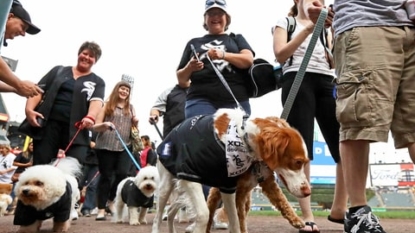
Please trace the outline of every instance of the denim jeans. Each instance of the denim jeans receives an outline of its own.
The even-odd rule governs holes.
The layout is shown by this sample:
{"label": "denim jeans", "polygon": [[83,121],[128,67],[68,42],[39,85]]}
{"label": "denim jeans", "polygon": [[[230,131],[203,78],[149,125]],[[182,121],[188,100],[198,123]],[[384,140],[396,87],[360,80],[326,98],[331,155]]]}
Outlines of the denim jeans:
{"label": "denim jeans", "polygon": [[[228,104],[230,103],[224,104],[215,104],[206,99],[198,98],[200,99],[195,99],[187,100],[185,106],[185,117],[186,119],[194,116],[201,115],[208,115],[213,114],[220,108],[236,108],[238,107],[236,103]],[[246,113],[249,115],[251,114],[251,110],[249,100],[245,101],[240,102],[240,104]]]}
{"label": "denim jeans", "polygon": [[87,186],[84,203],[83,203],[81,211],[86,210],[93,210],[96,206],[96,192],[97,186],[100,176],[98,172],[98,165],[95,165],[85,164],[83,168],[84,176],[86,179],[84,183],[82,184],[87,185]]}

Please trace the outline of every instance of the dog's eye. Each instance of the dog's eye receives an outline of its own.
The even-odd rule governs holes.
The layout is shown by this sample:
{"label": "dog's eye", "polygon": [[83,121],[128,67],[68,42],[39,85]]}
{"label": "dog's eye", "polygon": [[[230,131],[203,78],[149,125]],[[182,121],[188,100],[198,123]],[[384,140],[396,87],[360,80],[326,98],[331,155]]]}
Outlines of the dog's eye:
{"label": "dog's eye", "polygon": [[39,181],[36,181],[35,184],[37,186],[43,186],[43,182]]}

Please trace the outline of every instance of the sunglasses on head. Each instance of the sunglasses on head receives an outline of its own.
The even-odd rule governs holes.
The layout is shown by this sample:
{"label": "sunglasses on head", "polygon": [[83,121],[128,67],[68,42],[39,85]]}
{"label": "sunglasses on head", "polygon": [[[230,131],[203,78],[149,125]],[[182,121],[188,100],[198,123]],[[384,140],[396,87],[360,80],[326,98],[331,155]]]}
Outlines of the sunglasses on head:
{"label": "sunglasses on head", "polygon": [[215,4],[222,6],[226,6],[226,1],[224,0],[207,0],[206,2],[206,6],[211,6]]}

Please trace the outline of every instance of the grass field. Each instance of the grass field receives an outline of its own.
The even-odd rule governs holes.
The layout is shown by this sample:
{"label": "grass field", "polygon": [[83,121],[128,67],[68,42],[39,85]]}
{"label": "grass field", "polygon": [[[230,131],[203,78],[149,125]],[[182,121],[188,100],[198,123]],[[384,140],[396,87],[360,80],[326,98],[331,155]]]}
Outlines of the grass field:
{"label": "grass field", "polygon": [[[415,211],[413,210],[411,211],[392,211],[378,212],[374,213],[380,218],[391,219],[414,219],[415,217]],[[251,211],[250,210],[249,215],[256,216],[281,216],[280,212],[278,211],[273,211],[269,210],[271,211]],[[313,214],[317,217],[325,217],[330,213],[327,211],[314,211]],[[301,216],[301,212],[297,212],[298,215]]]}

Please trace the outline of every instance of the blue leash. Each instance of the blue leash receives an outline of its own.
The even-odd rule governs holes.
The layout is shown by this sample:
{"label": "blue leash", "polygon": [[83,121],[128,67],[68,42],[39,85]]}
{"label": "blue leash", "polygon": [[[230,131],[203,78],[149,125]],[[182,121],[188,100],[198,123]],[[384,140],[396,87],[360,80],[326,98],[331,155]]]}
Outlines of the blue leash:
{"label": "blue leash", "polygon": [[141,170],[141,168],[139,164],[137,162],[125,143],[122,139],[117,129],[111,127],[112,130],[116,130],[115,131],[120,141],[130,157],[134,164],[138,170]]}

